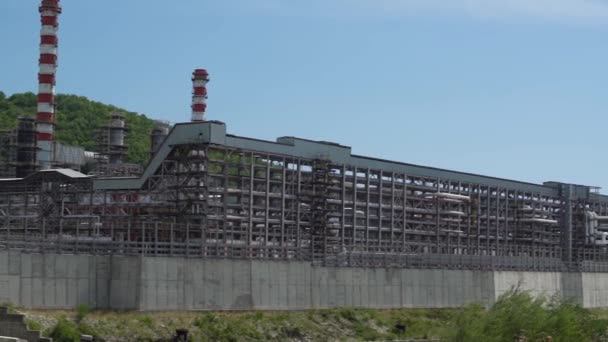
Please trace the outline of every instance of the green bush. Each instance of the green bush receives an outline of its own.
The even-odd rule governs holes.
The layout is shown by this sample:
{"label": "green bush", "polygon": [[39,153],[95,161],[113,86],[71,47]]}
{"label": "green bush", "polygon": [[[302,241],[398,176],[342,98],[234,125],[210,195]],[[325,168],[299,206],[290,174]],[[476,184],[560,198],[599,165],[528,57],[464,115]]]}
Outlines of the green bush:
{"label": "green bush", "polygon": [[[193,339],[196,341],[226,341],[230,342],[243,341],[254,341],[263,340],[262,336],[251,319],[244,318],[230,319],[220,318],[216,313],[204,313],[194,320],[194,326],[198,328],[199,332]],[[290,330],[283,332],[289,334],[300,334],[299,331]]]}
{"label": "green bush", "polygon": [[545,341],[564,342],[575,341],[579,342],[588,341],[602,341],[608,338],[608,325],[606,321],[598,318],[592,312],[573,303],[557,299],[535,298],[528,293],[517,290],[513,290],[500,297],[494,305],[487,310],[480,305],[469,305],[460,310],[452,319],[450,323],[451,327],[445,337],[449,341],[461,342],[472,341],[503,342],[520,341]]}
{"label": "green bush", "polygon": [[81,323],[78,323],[78,330],[81,336],[82,335],[89,335],[93,337],[95,341],[100,341],[99,335],[97,331],[91,326],[83,322],[79,322]]}
{"label": "green bush", "polygon": [[147,315],[143,315],[143,316],[136,317],[138,318],[136,319],[146,327],[148,328],[152,328],[153,326],[153,320],[151,316]]}
{"label": "green bush", "polygon": [[79,342],[82,335],[89,335],[93,336],[95,341],[101,341],[97,332],[93,327],[83,322],[76,322],[62,317],[50,331],[45,332],[45,336],[52,337],[54,342]]}
{"label": "green bush", "polygon": [[26,326],[28,330],[37,331],[42,331],[43,329],[43,328],[42,324],[37,321],[30,319],[26,319],[25,322],[26,322]]}
{"label": "green bush", "polygon": [[89,314],[91,310],[88,304],[81,304],[77,306],[77,310],[76,321],[79,322],[80,322]]}
{"label": "green bush", "polygon": [[349,321],[353,322],[357,321],[357,312],[352,308],[341,308],[343,309],[338,309],[338,311],[337,312],[339,316]]}
{"label": "green bush", "polygon": [[57,323],[51,330],[47,336],[52,337],[54,342],[79,342],[81,335],[78,326],[75,322],[68,320],[62,317]]}

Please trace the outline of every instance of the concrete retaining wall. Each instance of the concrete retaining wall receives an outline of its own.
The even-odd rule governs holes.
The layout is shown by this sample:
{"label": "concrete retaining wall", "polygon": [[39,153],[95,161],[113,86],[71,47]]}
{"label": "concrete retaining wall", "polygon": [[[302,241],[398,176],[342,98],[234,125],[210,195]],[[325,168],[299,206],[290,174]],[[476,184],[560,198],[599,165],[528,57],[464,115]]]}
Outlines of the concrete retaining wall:
{"label": "concrete retaining wall", "polygon": [[403,307],[456,307],[473,302],[493,303],[501,294],[517,286],[536,295],[556,295],[571,298],[587,307],[608,307],[608,290],[601,285],[608,281],[608,273],[590,273],[512,272],[427,269],[368,268],[346,268],[314,267],[305,262],[170,258],[160,257],[30,254],[2,251],[0,255],[0,301],[31,308],[73,308],[82,302],[96,308],[134,310],[249,310],[253,309],[286,310],[343,307],[394,308]]}
{"label": "concrete retaining wall", "polygon": [[0,303],[9,302],[19,306],[45,309],[74,308],[79,304],[85,303],[97,308],[134,309],[138,307],[139,282],[139,258],[133,257],[44,254],[31,254],[2,251],[0,255]]}
{"label": "concrete retaining wall", "polygon": [[142,260],[143,269],[140,308],[144,310],[165,310],[178,309],[247,310],[254,309],[287,310],[341,307],[364,307],[385,308],[408,307],[455,307],[471,302],[492,300],[494,295],[492,274],[488,272],[368,268],[335,268],[313,267],[304,262],[209,260],[173,258],[146,258]]}

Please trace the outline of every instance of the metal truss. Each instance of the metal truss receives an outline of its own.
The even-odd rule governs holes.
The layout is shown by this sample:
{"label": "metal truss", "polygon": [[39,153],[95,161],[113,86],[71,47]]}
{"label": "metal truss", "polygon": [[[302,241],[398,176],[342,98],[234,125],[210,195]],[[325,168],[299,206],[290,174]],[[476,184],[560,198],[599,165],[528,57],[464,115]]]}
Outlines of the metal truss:
{"label": "metal truss", "polygon": [[430,267],[464,269],[538,270],[544,271],[571,270],[608,271],[608,254],[606,247],[588,243],[585,234],[585,211],[592,210],[601,215],[608,215],[608,204],[591,198],[574,200],[566,196],[549,196],[520,189],[498,187],[491,184],[476,184],[337,163],[322,155],[307,159],[298,157],[203,143],[174,145],[170,154],[139,190],[96,190],[91,180],[71,179],[64,177],[35,177],[0,185],[0,246],[35,252],[49,251],[67,253],[131,254],[217,258],[300,260],[318,265],[362,267]]}

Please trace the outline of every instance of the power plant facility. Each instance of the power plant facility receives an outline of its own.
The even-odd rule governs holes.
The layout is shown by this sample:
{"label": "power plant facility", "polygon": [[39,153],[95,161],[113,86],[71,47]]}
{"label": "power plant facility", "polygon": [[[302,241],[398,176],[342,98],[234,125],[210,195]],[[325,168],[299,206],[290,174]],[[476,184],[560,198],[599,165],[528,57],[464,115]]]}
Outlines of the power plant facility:
{"label": "power plant facility", "polygon": [[22,117],[14,130],[0,134],[0,172],[6,176],[0,179],[0,300],[35,308],[72,308],[83,302],[97,308],[145,310],[213,310],[302,309],[348,306],[378,308],[405,307],[454,307],[473,302],[492,302],[511,287],[519,285],[535,293],[555,294],[570,298],[588,307],[608,307],[608,196],[602,195],[597,187],[555,182],[536,184],[356,155],[349,146],[288,136],[269,141],[230,134],[227,124],[206,118],[208,73],[204,68],[192,71],[192,120],[174,124],[158,121],[150,134],[151,150],[148,165],[131,164],[126,160],[128,127],[123,114],[114,111],[96,133],[96,151],[58,144],[54,138],[58,18],[62,11],[59,0],[42,0],[40,9],[42,23],[39,68],[38,112],[35,119]]}

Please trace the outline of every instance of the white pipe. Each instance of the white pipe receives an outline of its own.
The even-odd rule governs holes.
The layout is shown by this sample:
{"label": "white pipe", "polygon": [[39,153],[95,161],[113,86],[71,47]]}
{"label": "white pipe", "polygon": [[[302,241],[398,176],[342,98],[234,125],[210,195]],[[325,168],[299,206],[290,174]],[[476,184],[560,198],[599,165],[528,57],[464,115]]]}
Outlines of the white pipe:
{"label": "white pipe", "polygon": [[444,211],[441,213],[445,214],[456,215],[460,216],[464,216],[465,214],[464,212],[460,211]]}
{"label": "white pipe", "polygon": [[468,196],[450,193],[445,193],[437,192],[430,195],[437,197],[441,197],[445,198],[461,200],[468,201],[470,200],[470,197]]}
{"label": "white pipe", "polygon": [[598,243],[595,240],[594,236],[596,236],[598,227],[599,227],[599,220],[601,219],[608,218],[605,216],[598,216],[596,212],[591,211],[587,211],[585,212],[586,220],[586,232],[588,240],[588,243]]}
{"label": "white pipe", "polygon": [[543,223],[552,224],[556,224],[559,222],[556,220],[545,219],[537,218],[525,218],[520,220],[523,222],[530,222]]}

